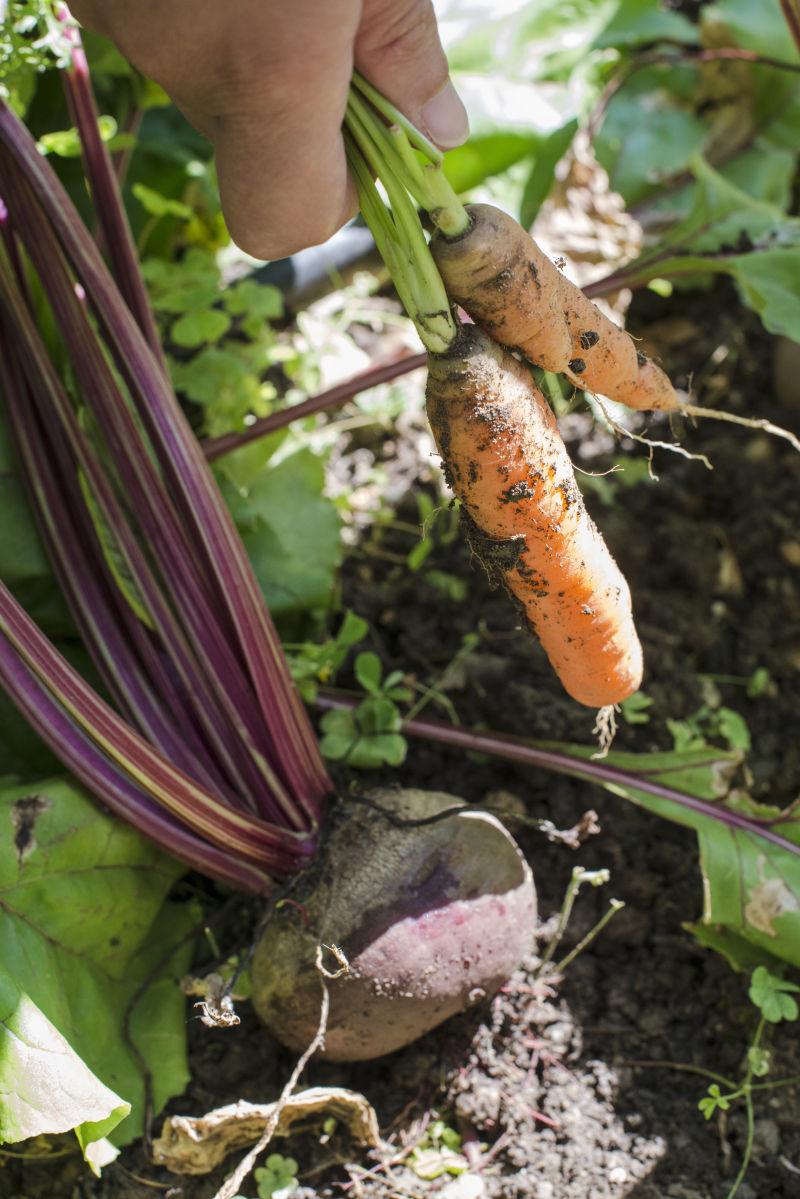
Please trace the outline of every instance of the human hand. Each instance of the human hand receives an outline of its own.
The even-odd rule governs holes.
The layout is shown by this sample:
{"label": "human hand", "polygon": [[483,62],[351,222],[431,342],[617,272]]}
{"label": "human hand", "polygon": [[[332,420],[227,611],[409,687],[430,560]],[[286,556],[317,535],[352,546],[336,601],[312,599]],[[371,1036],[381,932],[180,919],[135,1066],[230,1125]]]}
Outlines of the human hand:
{"label": "human hand", "polygon": [[468,133],[467,114],[450,81],[431,0],[200,0],[73,0],[72,10],[82,25],[111,39],[130,62],[163,87],[193,125],[214,143],[223,213],[234,242],[257,258],[275,259],[326,240],[356,212],[358,202],[347,169],[341,128],[353,66],[443,149],[463,143]]}

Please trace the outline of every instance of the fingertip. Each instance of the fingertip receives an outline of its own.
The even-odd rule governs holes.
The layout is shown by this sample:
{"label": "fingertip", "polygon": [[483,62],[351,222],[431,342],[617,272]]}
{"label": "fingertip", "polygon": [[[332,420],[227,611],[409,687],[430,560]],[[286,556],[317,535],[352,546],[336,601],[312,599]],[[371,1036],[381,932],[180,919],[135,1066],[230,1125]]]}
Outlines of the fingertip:
{"label": "fingertip", "polygon": [[421,116],[423,131],[442,149],[449,149],[462,145],[469,136],[469,118],[465,107],[451,79],[448,79],[444,86],[422,107]]}

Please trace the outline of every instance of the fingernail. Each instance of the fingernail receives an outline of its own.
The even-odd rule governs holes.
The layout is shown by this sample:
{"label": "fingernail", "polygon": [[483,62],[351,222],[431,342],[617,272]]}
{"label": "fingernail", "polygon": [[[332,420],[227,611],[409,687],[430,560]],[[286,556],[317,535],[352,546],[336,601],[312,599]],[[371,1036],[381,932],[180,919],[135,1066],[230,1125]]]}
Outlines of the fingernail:
{"label": "fingernail", "polygon": [[469,134],[469,123],[466,110],[452,82],[448,80],[444,87],[422,108],[421,117],[425,131],[438,146],[444,149],[455,147],[465,142]]}

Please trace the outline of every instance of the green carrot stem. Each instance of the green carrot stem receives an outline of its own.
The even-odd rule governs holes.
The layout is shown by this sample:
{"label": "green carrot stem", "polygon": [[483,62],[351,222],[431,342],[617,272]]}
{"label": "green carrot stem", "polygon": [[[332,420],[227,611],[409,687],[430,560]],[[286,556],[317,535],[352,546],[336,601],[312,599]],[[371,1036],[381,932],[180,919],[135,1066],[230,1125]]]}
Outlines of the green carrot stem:
{"label": "green carrot stem", "polygon": [[[360,206],[406,310],[413,321],[426,348],[433,353],[444,353],[455,339],[457,330],[445,289],[429,250],[416,209],[402,184],[381,153],[380,134],[373,135],[354,112],[349,112],[346,140],[348,159],[357,184]],[[379,175],[392,205],[390,213],[378,195],[371,171]]]}
{"label": "green carrot stem", "polygon": [[428,158],[430,162],[439,165],[443,162],[443,152],[413,125],[408,118],[367,81],[359,72],[354,71],[352,83],[388,121],[392,125],[397,125],[404,129],[411,144]]}
{"label": "green carrot stem", "polygon": [[[463,232],[470,222],[467,214],[442,170],[443,155],[397,109],[360,76],[355,73],[347,104],[345,126],[348,160],[356,180],[362,212],[395,283],[398,293],[426,348],[435,353],[445,352],[455,339],[457,330],[444,285],[428,248],[416,205],[426,210],[440,229],[450,236]],[[386,193],[391,211],[387,209],[375,188],[374,177],[380,181]]]}
{"label": "green carrot stem", "polygon": [[[368,103],[353,86],[350,91],[347,120],[359,123],[374,144],[376,151],[387,165],[391,165],[403,186],[429,214],[436,225],[450,237],[465,231],[469,223],[469,217],[443,171],[443,155],[437,150],[435,156],[421,148],[421,152],[428,161],[423,163],[414,150],[428,141],[396,108],[383,98],[378,116],[374,102]],[[387,127],[380,115],[389,117],[391,125]],[[379,177],[383,180],[382,170],[376,168]],[[374,89],[370,89],[369,98],[375,93]]]}

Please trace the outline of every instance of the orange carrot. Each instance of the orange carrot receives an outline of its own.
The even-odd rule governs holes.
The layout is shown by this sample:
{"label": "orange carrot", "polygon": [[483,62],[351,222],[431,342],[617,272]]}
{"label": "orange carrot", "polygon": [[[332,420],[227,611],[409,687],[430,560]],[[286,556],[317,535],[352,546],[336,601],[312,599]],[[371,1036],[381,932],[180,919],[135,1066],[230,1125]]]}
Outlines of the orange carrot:
{"label": "orange carrot", "polygon": [[551,410],[534,383],[527,368],[475,327],[464,327],[448,354],[430,355],[427,394],[428,414],[449,483],[463,504],[472,548],[494,582],[501,583],[518,603],[526,624],[536,633],[564,687],[577,701],[599,708],[618,703],[639,688],[642,670],[641,648],[634,627],[628,586],[587,512]]}
{"label": "orange carrot", "polygon": [[451,238],[437,231],[430,247],[449,294],[492,338],[524,355],[529,361],[550,371],[566,374],[578,387],[605,395],[631,407],[644,410],[677,411],[682,406],[664,371],[637,350],[634,342],[626,332],[607,318],[584,294],[561,273],[514,218],[487,204],[468,205],[470,224],[464,233]]}

